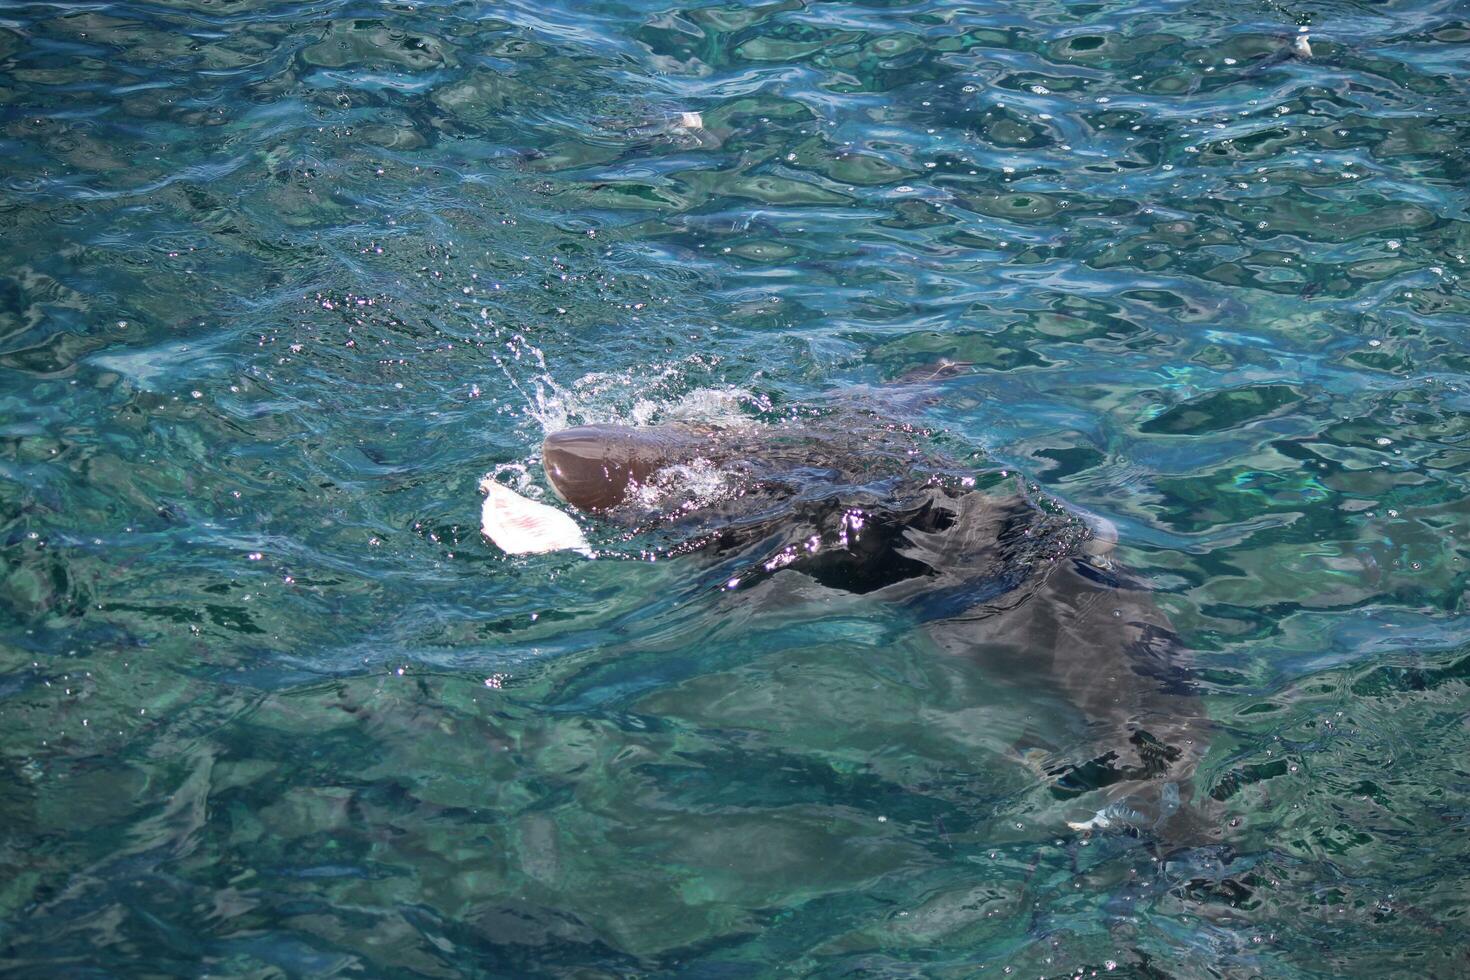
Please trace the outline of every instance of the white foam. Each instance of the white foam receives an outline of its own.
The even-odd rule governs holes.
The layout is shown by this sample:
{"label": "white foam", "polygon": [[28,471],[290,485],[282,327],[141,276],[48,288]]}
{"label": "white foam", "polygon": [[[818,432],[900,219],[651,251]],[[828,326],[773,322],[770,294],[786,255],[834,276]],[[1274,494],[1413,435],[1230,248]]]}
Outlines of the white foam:
{"label": "white foam", "polygon": [[688,511],[709,506],[735,495],[738,475],[723,469],[709,460],[700,458],[687,463],[675,464],[659,469],[646,484],[635,484],[630,487],[630,499],[635,505],[649,510]]}
{"label": "white foam", "polygon": [[732,386],[698,388],[660,406],[656,417],[661,421],[691,421],[728,428],[746,427],[754,423],[742,411],[742,405],[756,402],[756,396],[746,389]]}
{"label": "white foam", "polygon": [[651,425],[674,421],[694,421],[726,427],[748,424],[749,420],[741,411],[742,404],[756,402],[756,397],[746,390],[730,386],[697,388],[678,396],[667,391],[683,380],[683,364],[653,364],[634,372],[588,373],[564,388],[545,373],[535,380],[535,396],[527,398],[526,410],[546,435],[580,424]]}

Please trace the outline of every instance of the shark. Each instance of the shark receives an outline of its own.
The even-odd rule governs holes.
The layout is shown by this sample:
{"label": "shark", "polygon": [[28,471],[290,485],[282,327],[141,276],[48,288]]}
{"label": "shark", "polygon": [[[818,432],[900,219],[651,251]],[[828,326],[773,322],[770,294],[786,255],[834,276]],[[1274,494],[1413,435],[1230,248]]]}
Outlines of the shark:
{"label": "shark", "polygon": [[[1191,678],[1187,651],[1146,581],[1115,560],[1116,529],[1110,522],[1057,502],[1002,467],[975,472],[930,448],[930,432],[862,412],[840,412],[784,424],[582,425],[548,433],[542,444],[542,463],[552,491],[583,520],[628,542],[658,540],[657,553],[712,569],[714,589],[748,595],[765,582],[788,603],[836,599],[883,604],[911,617],[942,655],[971,658],[1000,684],[1046,691],[1069,706],[1065,725],[1040,721],[1013,746],[1014,757],[1045,782],[1066,824],[1079,833],[1117,831],[1204,843],[1211,820],[1194,801],[1194,776],[1208,748],[1211,725]],[[564,510],[529,500],[534,514],[516,533],[521,544],[538,540],[537,519],[544,521],[547,546],[597,554]],[[491,490],[485,509],[505,507],[507,489]],[[487,535],[508,534],[486,517]]]}

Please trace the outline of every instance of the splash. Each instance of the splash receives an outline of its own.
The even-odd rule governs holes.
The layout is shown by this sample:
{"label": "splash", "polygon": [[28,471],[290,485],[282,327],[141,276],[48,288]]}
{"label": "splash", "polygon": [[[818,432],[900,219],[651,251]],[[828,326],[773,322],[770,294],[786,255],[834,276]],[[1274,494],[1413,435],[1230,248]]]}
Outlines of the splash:
{"label": "splash", "polygon": [[538,424],[544,436],[577,425],[606,424],[643,426],[677,422],[699,422],[726,428],[753,424],[746,407],[760,408],[760,400],[746,389],[728,385],[696,388],[680,392],[688,373],[688,360],[666,365],[652,365],[644,370],[587,373],[567,387],[558,383],[548,370],[534,378],[534,393],[527,397],[526,412]]}
{"label": "splash", "polygon": [[689,462],[668,466],[656,472],[646,484],[631,487],[628,504],[643,511],[671,514],[686,514],[731,499],[740,492],[742,474],[738,471],[718,464],[708,459],[694,459]]}

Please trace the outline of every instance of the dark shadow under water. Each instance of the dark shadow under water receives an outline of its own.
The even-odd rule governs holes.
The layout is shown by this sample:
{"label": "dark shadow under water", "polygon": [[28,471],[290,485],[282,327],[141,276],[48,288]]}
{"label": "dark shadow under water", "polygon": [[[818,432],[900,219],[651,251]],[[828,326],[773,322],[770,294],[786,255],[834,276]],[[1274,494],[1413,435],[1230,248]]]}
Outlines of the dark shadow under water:
{"label": "dark shadow under water", "polygon": [[[628,541],[654,531],[672,542],[663,550],[698,568],[699,591],[717,590],[747,618],[780,620],[844,612],[895,614],[924,635],[938,656],[962,658],[977,666],[995,689],[1038,699],[1007,753],[1043,783],[1057,806],[1046,822],[1056,829],[1140,833],[1170,845],[1203,844],[1212,838],[1193,800],[1192,779],[1208,745],[1209,721],[1189,679],[1187,656],[1176,633],[1144,583],[1110,559],[1114,538],[1002,472],[961,477],[957,465],[925,448],[925,434],[860,415],[840,413],[817,424],[763,427],[591,426],[556,432],[545,441],[544,459],[554,487],[571,503],[628,529]],[[687,483],[688,469],[713,466],[727,478],[722,491],[700,500]]]}

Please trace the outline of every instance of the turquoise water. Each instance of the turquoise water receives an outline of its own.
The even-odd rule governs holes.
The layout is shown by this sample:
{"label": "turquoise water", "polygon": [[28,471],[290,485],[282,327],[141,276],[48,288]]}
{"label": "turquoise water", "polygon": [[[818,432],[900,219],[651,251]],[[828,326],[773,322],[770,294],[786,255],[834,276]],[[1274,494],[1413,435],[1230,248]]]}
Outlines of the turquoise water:
{"label": "turquoise water", "polygon": [[[1465,614],[1470,317],[1470,15],[1460,2],[776,2],[701,6],[160,0],[0,7],[0,967],[15,976],[1138,976],[1462,976],[1466,963],[1470,638]],[[851,398],[882,407],[934,454],[1022,473],[1046,494],[1118,525],[1118,560],[1147,580],[1182,641],[1211,731],[1192,788],[1210,807],[1214,844],[1060,830],[1041,778],[1006,753],[1017,715],[1043,710],[1047,691],[998,692],[984,664],[948,655],[898,610],[859,602],[769,608],[707,587],[699,556],[639,563],[615,529],[588,524],[605,557],[506,558],[479,535],[477,482],[488,472],[536,489],[541,436],[567,423],[816,412]]]}

